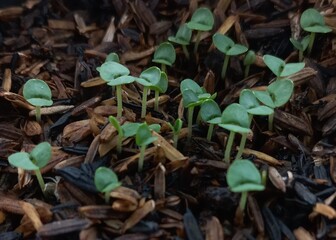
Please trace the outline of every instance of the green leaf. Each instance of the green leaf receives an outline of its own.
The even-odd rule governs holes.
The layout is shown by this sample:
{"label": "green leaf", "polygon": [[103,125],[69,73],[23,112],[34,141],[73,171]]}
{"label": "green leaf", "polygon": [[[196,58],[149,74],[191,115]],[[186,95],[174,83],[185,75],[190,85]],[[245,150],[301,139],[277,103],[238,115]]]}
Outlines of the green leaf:
{"label": "green leaf", "polygon": [[215,118],[219,118],[221,115],[221,111],[218,105],[214,100],[210,99],[209,99],[205,101],[201,104],[200,113],[200,115],[203,120],[207,122],[212,120]]}
{"label": "green leaf", "polygon": [[245,89],[241,91],[239,99],[239,104],[240,104],[246,108],[247,110],[253,108],[260,106],[260,104],[256,97],[252,91],[248,89]]}
{"label": "green leaf", "polygon": [[117,175],[110,169],[106,167],[99,167],[95,172],[94,181],[96,188],[99,192],[110,192],[114,189],[120,186],[121,186],[121,184],[118,179]]}
{"label": "green leaf", "polygon": [[189,45],[191,38],[192,34],[192,30],[189,28],[188,28],[186,24],[184,24],[180,26],[175,36],[171,36],[167,39],[170,41],[181,45]]}
{"label": "green leaf", "polygon": [[230,166],[227,172],[227,182],[232,192],[240,192],[257,191],[261,191],[265,189],[265,187],[262,183],[261,177],[260,173],[253,163],[248,160],[235,160]]}
{"label": "green leaf", "polygon": [[141,85],[149,87],[154,86],[160,81],[161,75],[161,70],[157,67],[153,66],[145,70],[140,74],[139,78],[136,78],[135,81],[141,84]]}
{"label": "green leaf", "polygon": [[274,113],[274,110],[271,108],[267,106],[262,106],[264,105],[256,107],[255,108],[251,108],[247,110],[248,113],[254,115],[265,115],[267,116]]}
{"label": "green leaf", "polygon": [[204,93],[204,91],[202,89],[194,80],[190,79],[185,79],[181,82],[180,86],[180,90],[183,95],[183,92],[188,89],[192,91],[197,95]]}
{"label": "green leaf", "polygon": [[277,80],[271,84],[267,87],[267,91],[269,92],[271,97],[272,97],[274,104],[275,107],[279,107],[287,103],[291,96],[293,92],[294,86],[292,80],[288,79],[279,79],[281,80]]}
{"label": "green leaf", "polygon": [[100,74],[100,76],[103,80],[108,82],[113,80],[121,76],[125,76],[130,74],[130,72],[127,67],[126,67],[119,63],[111,61],[110,61],[103,63],[98,70]]}
{"label": "green leaf", "polygon": [[281,59],[271,55],[264,55],[263,59],[268,68],[278,77],[279,77],[285,65],[285,62]]}
{"label": "green leaf", "polygon": [[160,132],[161,126],[160,124],[150,124],[149,127],[149,129],[158,133]]}
{"label": "green leaf", "polygon": [[183,101],[183,105],[185,108],[189,108],[190,107],[199,105],[200,103],[198,96],[192,90],[188,89],[182,93]]}
{"label": "green leaf", "polygon": [[115,127],[118,132],[118,134],[122,134],[123,136],[123,131],[119,122],[114,116],[109,116],[109,122],[113,125],[111,126]]}
{"label": "green leaf", "polygon": [[269,92],[267,91],[254,91],[254,93],[257,99],[264,104],[269,107],[273,109],[276,107],[274,104],[272,97],[271,97]]}
{"label": "green leaf", "polygon": [[157,137],[153,137],[151,131],[146,123],[144,123],[139,126],[137,131],[136,134],[136,144],[139,146],[148,145],[153,142],[157,139]]}
{"label": "green leaf", "polygon": [[174,48],[172,44],[168,42],[163,42],[165,43],[161,43],[154,53],[154,57],[152,61],[158,63],[164,64],[170,66],[175,62],[176,58],[176,53]]}
{"label": "green leaf", "polygon": [[173,125],[170,123],[168,123],[168,124],[173,132],[175,133],[179,133],[182,127],[183,122],[182,121],[179,117],[177,120],[176,118],[174,125]]}
{"label": "green leaf", "polygon": [[150,89],[157,91],[160,93],[165,93],[167,91],[168,87],[168,78],[166,73],[162,71],[161,70],[160,78],[159,82],[153,86],[150,87]]}
{"label": "green leaf", "polygon": [[117,54],[113,52],[109,54],[108,54],[105,60],[105,62],[109,62],[110,61],[120,63],[119,57],[118,54]]}
{"label": "green leaf", "polygon": [[42,142],[35,146],[33,150],[32,150],[30,154],[30,158],[34,164],[35,164],[40,168],[41,168],[47,165],[47,164],[51,158],[51,145],[47,142]]}
{"label": "green leaf", "polygon": [[136,135],[137,130],[140,125],[140,123],[133,123],[129,122],[131,123],[126,123],[121,126],[121,127],[123,131],[125,139],[126,138],[131,137]]}
{"label": "green leaf", "polygon": [[202,31],[209,31],[213,28],[214,22],[214,18],[212,12],[207,8],[198,8],[193,14],[191,19],[187,24],[188,28],[195,30]]}
{"label": "green leaf", "polygon": [[248,49],[248,48],[240,44],[235,44],[227,51],[226,55],[233,56],[239,55],[246,52]]}
{"label": "green leaf", "polygon": [[51,91],[49,87],[44,81],[37,79],[30,79],[24,84],[23,89],[23,95],[26,100],[31,104],[34,106],[50,106],[54,103],[51,99],[52,96]]}
{"label": "green leaf", "polygon": [[310,9],[306,9],[302,14],[300,20],[300,24],[303,29],[308,32],[323,33],[327,33],[332,31],[332,29],[326,26],[325,23],[324,18],[317,10],[313,8],[308,8]]}
{"label": "green leaf", "polygon": [[302,43],[300,41],[293,39],[295,38],[290,38],[290,42],[292,43],[294,47],[300,51],[304,51]]}
{"label": "green leaf", "polygon": [[244,63],[243,61],[244,66],[250,65],[254,63],[256,59],[256,55],[254,51],[253,50],[249,50],[246,54],[244,59]]}
{"label": "green leaf", "polygon": [[240,133],[247,133],[251,131],[249,128],[250,123],[247,111],[246,110],[243,106],[237,103],[233,103],[226,107],[222,114],[221,119],[222,119],[221,124],[218,125],[222,127],[223,128],[228,129],[228,130]]}
{"label": "green leaf", "polygon": [[219,33],[215,33],[213,36],[213,43],[218,50],[225,54],[231,49],[231,47],[235,45],[235,44],[232,39],[225,35]]}
{"label": "green leaf", "polygon": [[298,72],[304,68],[305,64],[305,63],[301,62],[303,63],[291,63],[285,64],[285,65],[282,71],[281,72],[280,77],[285,77],[293,74],[297,72]]}
{"label": "green leaf", "polygon": [[234,124],[228,124],[230,123],[226,124],[220,123],[217,125],[219,126],[230,131],[234,131],[233,132],[244,134],[242,133],[248,133],[252,131],[248,128],[242,127],[238,125]]}
{"label": "green leaf", "polygon": [[131,76],[122,76],[118,77],[114,79],[113,79],[106,84],[110,86],[115,86],[119,85],[128,84],[133,82],[137,79],[135,77]]}
{"label": "green leaf", "polygon": [[14,166],[20,168],[27,170],[36,170],[40,168],[32,162],[28,153],[24,152],[19,152],[17,153],[11,154],[8,158],[9,163]]}
{"label": "green leaf", "polygon": [[310,38],[308,34],[307,36],[306,36],[301,40],[302,48],[303,50],[301,51],[305,51],[306,50],[309,44]]}

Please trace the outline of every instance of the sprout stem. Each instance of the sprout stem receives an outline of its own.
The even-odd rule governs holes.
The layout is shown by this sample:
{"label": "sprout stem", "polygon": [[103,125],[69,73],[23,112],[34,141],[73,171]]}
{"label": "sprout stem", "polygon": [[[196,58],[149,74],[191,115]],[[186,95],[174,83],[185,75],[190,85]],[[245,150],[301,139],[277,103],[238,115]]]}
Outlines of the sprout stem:
{"label": "sprout stem", "polygon": [[35,172],[35,174],[37,178],[39,184],[43,194],[44,194],[45,197],[45,184],[43,178],[41,174],[40,169],[36,169]]}
{"label": "sprout stem", "polygon": [[179,134],[175,132],[174,131],[173,138],[173,145],[176,149],[177,147]]}
{"label": "sprout stem", "polygon": [[303,51],[299,50],[299,61],[302,62],[303,60]]}
{"label": "sprout stem", "polygon": [[146,107],[147,99],[148,87],[144,86],[143,91],[142,101],[142,105],[141,118],[144,118],[146,115]]}
{"label": "sprout stem", "polygon": [[315,38],[315,35],[317,35],[313,32],[311,32],[309,39],[308,50],[307,48],[308,55],[311,53]]}
{"label": "sprout stem", "polygon": [[195,56],[196,56],[198,48],[199,43],[200,41],[201,35],[201,31],[197,31],[196,40],[194,47],[194,52]]}
{"label": "sprout stem", "polygon": [[244,212],[247,200],[248,191],[247,193],[247,191],[243,191],[241,194],[240,202],[239,203],[239,209],[243,212]]}
{"label": "sprout stem", "polygon": [[189,53],[187,49],[186,45],[182,45],[182,48],[185,55],[188,60],[189,60],[190,56],[189,57]]}
{"label": "sprout stem", "polygon": [[193,117],[194,107],[192,106],[193,107],[189,107],[188,110],[188,140],[190,141],[192,134],[192,129]]}
{"label": "sprout stem", "polygon": [[213,131],[214,127],[214,125],[215,124],[211,123],[209,125],[207,136],[207,140],[210,141],[211,141]]}
{"label": "sprout stem", "polygon": [[233,143],[234,138],[235,136],[235,132],[231,131],[230,131],[229,137],[227,143],[224,156],[224,161],[228,164],[230,164],[230,160],[231,150]]}
{"label": "sprout stem", "polygon": [[269,131],[273,131],[273,127],[274,113],[273,113],[269,115],[268,120],[268,127]]}
{"label": "sprout stem", "polygon": [[116,87],[117,101],[117,118],[123,117],[122,116],[122,90],[121,85],[117,85]]}
{"label": "sprout stem", "polygon": [[235,160],[240,159],[241,159],[241,157],[243,153],[243,151],[245,147],[247,137],[247,133],[243,133],[241,139],[238,152],[236,156]]}
{"label": "sprout stem", "polygon": [[161,66],[161,71],[166,73],[166,65],[162,63]]}
{"label": "sprout stem", "polygon": [[108,204],[110,199],[110,192],[108,191],[104,193],[105,203]]}
{"label": "sprout stem", "polygon": [[35,107],[36,115],[35,113],[36,117],[36,121],[38,122],[41,122],[41,106],[37,106]]}
{"label": "sprout stem", "polygon": [[225,78],[228,65],[230,57],[229,55],[225,55],[225,57],[224,62],[222,67],[221,78],[223,79]]}
{"label": "sprout stem", "polygon": [[154,110],[157,111],[158,111],[159,105],[159,91],[156,90],[154,91],[155,95]]}
{"label": "sprout stem", "polygon": [[138,172],[141,172],[143,169],[144,159],[146,147],[145,143],[144,146],[143,144],[140,148],[140,154],[138,164]]}
{"label": "sprout stem", "polygon": [[245,66],[244,77],[245,78],[247,78],[249,74],[250,66],[250,64],[249,64]]}
{"label": "sprout stem", "polygon": [[122,144],[123,134],[122,133],[118,133],[117,146],[117,153],[121,153],[122,149]]}

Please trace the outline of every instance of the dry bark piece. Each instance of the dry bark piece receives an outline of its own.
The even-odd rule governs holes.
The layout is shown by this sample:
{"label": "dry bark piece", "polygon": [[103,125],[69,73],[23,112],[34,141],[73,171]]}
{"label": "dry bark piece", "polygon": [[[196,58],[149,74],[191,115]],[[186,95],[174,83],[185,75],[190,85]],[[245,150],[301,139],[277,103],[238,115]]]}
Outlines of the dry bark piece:
{"label": "dry bark piece", "polygon": [[124,214],[124,213],[116,211],[110,206],[98,205],[87,205],[89,206],[84,206],[79,208],[78,211],[82,214],[87,218],[94,220],[98,220],[117,219],[124,219],[128,216]]}
{"label": "dry bark piece", "polygon": [[301,227],[298,228],[293,231],[293,232],[295,236],[297,239],[298,240],[315,240],[315,239],[305,228]]}
{"label": "dry bark piece", "polygon": [[40,217],[37,211],[33,205],[27,202],[22,201],[21,200],[20,205],[25,213],[29,218],[33,225],[36,231],[38,231],[43,225],[41,221]]}
{"label": "dry bark piece", "polygon": [[21,16],[24,10],[22,7],[7,7],[9,8],[4,8],[0,9],[0,21],[10,21]]}
{"label": "dry bark piece", "polygon": [[183,222],[186,234],[189,240],[190,239],[199,240],[203,240],[203,237],[201,233],[200,229],[196,220],[194,216],[190,210],[188,209],[187,208],[186,212],[183,217]]}
{"label": "dry bark piece", "polygon": [[270,166],[268,169],[268,175],[270,180],[275,187],[285,193],[286,191],[286,185],[280,174],[277,170],[276,168]]}
{"label": "dry bark piece", "polygon": [[68,234],[72,232],[75,232],[80,231],[92,223],[89,220],[85,219],[80,219],[76,218],[74,219],[69,219],[57,221],[43,225],[37,232],[40,237],[54,237],[59,235]]}
{"label": "dry bark piece", "polygon": [[311,79],[315,77],[317,73],[317,71],[312,68],[308,67],[305,67],[300,71],[293,74],[287,77],[289,78],[293,81],[295,86],[299,86],[303,84],[308,83]]}
{"label": "dry bark piece", "polygon": [[70,157],[60,162],[54,166],[54,169],[59,169],[71,166],[75,167],[79,167],[84,161],[84,156],[72,156],[74,157]]}
{"label": "dry bark piece", "polygon": [[93,107],[99,103],[102,99],[102,97],[101,96],[97,96],[89,99],[83,102],[79,105],[75,107],[72,111],[72,116],[79,116],[81,114],[85,113],[87,108],[89,108]]}
{"label": "dry bark piece", "polygon": [[24,125],[23,130],[27,136],[36,136],[42,134],[42,129],[40,124],[36,121],[27,120]]}
{"label": "dry bark piece", "polygon": [[275,110],[274,118],[276,123],[277,124],[286,129],[289,131],[294,132],[300,134],[311,136],[313,135],[313,130],[311,125],[306,119],[298,117],[286,112],[279,110]]}
{"label": "dry bark piece", "polygon": [[110,196],[112,198],[120,199],[126,201],[128,201],[135,205],[138,205],[138,201],[139,201],[141,197],[139,194],[139,193],[132,189],[125,187],[121,186],[111,191]]}
{"label": "dry bark piece", "polygon": [[49,28],[53,29],[70,30],[75,30],[75,25],[73,21],[61,20],[52,19],[48,19],[48,24]]}
{"label": "dry bark piece", "polygon": [[277,165],[282,165],[282,163],[278,160],[271,156],[261,152],[254,150],[246,148],[243,150],[243,154],[249,155],[251,154],[256,156],[256,158],[262,161],[264,161],[270,164]]}
{"label": "dry bark piece", "polygon": [[82,120],[71,123],[66,126],[63,131],[62,139],[65,141],[72,143],[78,142],[82,140],[88,136],[92,133],[89,122],[90,122],[90,119],[84,119],[86,120]]}
{"label": "dry bark piece", "polygon": [[330,206],[327,205],[322,203],[316,203],[316,204],[313,209],[314,213],[315,213],[315,212],[320,214],[328,218],[328,219],[332,219],[336,218],[336,213],[335,209]]}
{"label": "dry bark piece", "polygon": [[[57,105],[59,106],[45,107],[41,108],[41,115],[49,115],[62,113],[71,109],[75,107],[72,105]],[[36,115],[36,111],[35,109],[29,112],[29,116],[34,116]]]}
{"label": "dry bark piece", "polygon": [[207,220],[206,224],[205,229],[206,240],[224,240],[224,237],[223,228],[220,222],[217,217],[213,216],[211,218]]}
{"label": "dry bark piece", "polygon": [[166,181],[165,176],[166,170],[164,166],[160,163],[159,163],[155,170],[154,175],[154,193],[155,199],[162,199],[165,197],[166,189]]}
{"label": "dry bark piece", "polygon": [[261,212],[256,199],[253,196],[249,195],[248,198],[248,210],[249,216],[252,222],[254,222],[260,236],[264,236],[265,235],[265,231],[264,220],[263,220]]}

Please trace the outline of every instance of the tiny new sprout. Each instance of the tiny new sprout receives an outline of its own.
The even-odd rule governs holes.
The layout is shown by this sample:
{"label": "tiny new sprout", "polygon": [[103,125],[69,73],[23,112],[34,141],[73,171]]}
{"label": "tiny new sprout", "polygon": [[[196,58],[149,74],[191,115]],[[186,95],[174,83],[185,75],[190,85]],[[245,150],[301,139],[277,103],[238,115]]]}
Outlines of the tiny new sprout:
{"label": "tiny new sprout", "polygon": [[[254,91],[254,93],[258,100],[267,106],[273,109],[277,107],[279,107],[285,104],[290,98],[293,92],[294,86],[292,80],[288,79],[280,79],[282,80],[277,80],[268,86],[266,91]],[[273,125],[274,113],[273,113],[269,115],[269,119],[268,124],[269,131],[273,131]]]}
{"label": "tiny new sprout", "polygon": [[279,79],[283,77],[286,77],[295,73],[298,72],[304,68],[305,64],[306,63],[287,63],[281,59],[271,55],[264,55],[263,59],[268,68],[277,76],[277,79]]}
{"label": "tiny new sprout", "polygon": [[314,43],[316,33],[327,33],[332,31],[332,29],[325,25],[325,22],[323,16],[317,10],[313,8],[309,8],[302,13],[300,20],[300,24],[303,29],[308,32],[310,32],[309,42],[308,47],[308,54],[310,54]]}
{"label": "tiny new sprout", "polygon": [[[246,108],[249,118],[249,126],[251,123],[253,115],[269,115],[273,114],[274,110],[271,108],[267,106],[263,105],[261,105],[256,97],[252,91],[248,89],[245,89],[241,91],[239,99],[239,104]],[[236,159],[240,159],[242,155],[245,145],[247,137],[247,133],[243,133],[241,139],[238,152],[236,156]]]}
{"label": "tiny new sprout", "polygon": [[108,203],[110,198],[110,194],[112,190],[116,189],[118,187],[122,185],[119,181],[117,176],[114,171],[113,172],[110,168],[104,167],[100,167],[95,171],[94,182],[97,190],[105,194],[105,202]]}
{"label": "tiny new sprout", "polygon": [[[147,124],[148,123],[144,123],[140,125],[137,130],[135,140],[136,138],[136,146],[137,144],[140,148],[140,154],[138,164],[138,171],[141,172],[143,168],[144,161],[145,151],[148,145],[157,140],[157,137],[153,136],[152,135],[151,130]],[[155,129],[158,130],[159,132],[159,129]]]}
{"label": "tiny new sprout", "polygon": [[201,118],[208,123],[209,123],[209,126],[207,136],[207,140],[210,141],[211,141],[211,139],[213,131],[215,124],[217,124],[221,123],[221,111],[218,105],[215,101],[211,99],[207,99],[201,104],[200,113]]}
{"label": "tiny new sprout", "polygon": [[266,188],[262,183],[262,181],[260,173],[253,163],[248,160],[235,160],[228,169],[226,179],[227,179],[227,183],[229,187],[232,192],[240,192],[241,196],[237,212],[242,213],[244,212],[247,200],[247,196],[249,191],[262,191]]}
{"label": "tiny new sprout", "polygon": [[122,127],[121,129],[121,125],[120,125],[118,120],[114,117],[113,116],[109,116],[109,121],[112,125],[113,126],[115,127],[118,133],[117,148],[117,152],[120,153],[121,153],[122,147],[122,141],[124,137],[124,133]]}
{"label": "tiny new sprout", "polygon": [[150,87],[151,90],[154,90],[155,97],[154,108],[155,111],[158,111],[159,103],[159,94],[161,93],[165,93],[167,91],[168,87],[168,78],[166,73],[162,71],[161,71],[159,83],[158,81],[155,85],[151,86]]}
{"label": "tiny new sprout", "polygon": [[168,42],[163,42],[165,43],[161,43],[154,53],[154,57],[152,61],[156,63],[160,63],[161,65],[161,70],[164,72],[166,72],[166,65],[171,66],[173,65],[176,59],[176,53],[174,48],[172,44]]}
{"label": "tiny new sprout", "polygon": [[299,61],[303,61],[303,52],[307,49],[309,42],[309,38],[311,37],[307,36],[305,37],[300,41],[293,39],[295,38],[290,38],[290,40],[293,45],[297,50],[298,48],[299,54]]}
{"label": "tiny new sprout", "polygon": [[109,54],[108,54],[105,60],[105,62],[109,62],[110,61],[120,63],[119,57],[118,54],[117,54],[113,52]]}
{"label": "tiny new sprout", "polygon": [[223,112],[221,118],[221,122],[219,126],[230,131],[229,138],[228,138],[224,156],[224,161],[229,164],[230,163],[230,159],[231,151],[235,135],[235,133],[239,133],[242,134],[251,132],[250,127],[249,129],[250,123],[248,115],[248,114],[245,108],[241,105],[237,103],[233,103],[226,107],[226,108]]}
{"label": "tiny new sprout", "polygon": [[201,32],[204,31],[209,31],[213,28],[214,22],[214,18],[212,12],[207,8],[198,8],[193,14],[190,21],[187,23],[187,27],[193,30],[197,30],[196,41],[195,45],[194,46],[194,54],[196,55],[201,36]]}
{"label": "tiny new sprout", "polygon": [[168,37],[168,40],[177,44],[180,44],[187,59],[189,59],[189,53],[186,47],[188,45],[189,45],[192,34],[192,30],[185,24],[184,24],[180,26],[175,36],[172,36]]}
{"label": "tiny new sprout", "polygon": [[246,78],[248,76],[250,68],[250,65],[254,63],[256,59],[256,55],[254,51],[252,50],[250,50],[246,53],[243,63],[245,67],[244,74],[244,78]]}
{"label": "tiny new sprout", "polygon": [[248,49],[244,46],[239,44],[235,44],[232,39],[225,35],[218,33],[217,33],[213,35],[213,42],[216,48],[221,52],[225,54],[224,62],[223,65],[221,73],[221,78],[223,79],[225,78],[230,56],[234,56],[239,55],[246,52]]}
{"label": "tiny new sprout", "polygon": [[43,179],[41,173],[40,169],[44,167],[48,162],[51,158],[51,147],[49,143],[47,142],[42,142],[34,147],[34,148],[30,153],[24,152],[20,152],[12,154],[8,157],[8,160],[10,164],[16,167],[21,168],[25,170],[32,170],[34,171],[41,189],[44,194],[45,190],[45,184]]}
{"label": "tiny new sprout", "polygon": [[145,70],[140,74],[139,78],[134,79],[143,86],[142,103],[141,119],[142,117],[143,119],[146,115],[146,110],[147,98],[148,90],[152,87],[156,86],[159,82],[161,78],[161,70],[157,67],[153,66]]}
{"label": "tiny new sprout", "polygon": [[176,118],[174,125],[173,125],[170,123],[168,123],[168,124],[171,129],[173,133],[173,145],[176,149],[177,147],[179,134],[181,130],[182,126],[182,120],[178,118],[177,120]]}
{"label": "tiny new sprout", "polygon": [[26,100],[35,107],[36,115],[36,119],[39,123],[41,120],[41,106],[50,106],[53,104],[51,91],[49,87],[44,81],[37,79],[30,79],[24,84],[23,89],[23,95]]}
{"label": "tiny new sprout", "polygon": [[100,77],[105,81],[106,81],[108,85],[117,87],[116,88],[117,102],[117,117],[121,117],[122,115],[122,85],[124,84],[128,84],[134,82],[135,78],[131,76],[129,76],[130,72],[127,67],[126,67],[119,63],[114,61],[108,61],[104,63],[99,67],[97,69],[100,73]]}

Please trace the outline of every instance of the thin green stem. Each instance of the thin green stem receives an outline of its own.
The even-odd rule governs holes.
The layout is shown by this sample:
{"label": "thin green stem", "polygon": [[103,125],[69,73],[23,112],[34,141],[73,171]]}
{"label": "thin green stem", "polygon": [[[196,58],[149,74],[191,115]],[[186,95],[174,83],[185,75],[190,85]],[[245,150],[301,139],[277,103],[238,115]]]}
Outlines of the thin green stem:
{"label": "thin green stem", "polygon": [[41,106],[37,106],[35,107],[36,115],[36,120],[37,122],[41,122]]}
{"label": "thin green stem", "polygon": [[244,212],[246,205],[248,192],[246,191],[245,191],[241,193],[241,196],[239,204],[239,209],[243,212]]}
{"label": "thin green stem", "polygon": [[122,89],[121,85],[117,85],[116,87],[117,103],[117,118],[123,117],[122,116]]}
{"label": "thin green stem", "polygon": [[197,115],[196,122],[197,125],[200,125],[202,118],[201,120],[200,110]]}
{"label": "thin green stem", "polygon": [[229,137],[227,141],[224,157],[224,161],[228,164],[230,164],[230,160],[231,152],[232,147],[235,135],[235,132],[231,131],[230,132]]}
{"label": "thin green stem", "polygon": [[299,50],[299,61],[302,62],[303,60],[303,51]]}
{"label": "thin green stem", "polygon": [[182,45],[182,48],[185,55],[188,60],[189,60],[190,56],[189,55],[188,49],[187,49],[186,45]]}
{"label": "thin green stem", "polygon": [[177,148],[178,142],[178,140],[179,134],[174,132],[173,137],[173,144],[174,148]]}
{"label": "thin green stem", "polygon": [[193,107],[189,107],[188,110],[188,141],[190,141],[192,135],[192,131],[193,117],[194,107],[192,106]]}
{"label": "thin green stem", "polygon": [[245,147],[247,137],[247,133],[243,133],[241,137],[241,139],[238,152],[236,156],[235,160],[240,159],[241,159],[241,157],[243,153],[243,151]]}
{"label": "thin green stem", "polygon": [[138,172],[141,172],[143,170],[144,160],[145,153],[146,147],[146,145],[142,145],[140,148],[140,154],[138,162]]}
{"label": "thin green stem", "polygon": [[143,91],[142,101],[142,105],[141,118],[144,118],[146,115],[146,107],[147,99],[148,87],[144,86]]}
{"label": "thin green stem", "polygon": [[226,73],[227,70],[230,57],[229,55],[225,55],[224,63],[223,64],[221,74],[221,78],[224,79],[225,79]]}
{"label": "thin green stem", "polygon": [[247,78],[249,74],[250,66],[250,64],[249,64],[245,66],[244,77],[245,78]]}
{"label": "thin green stem", "polygon": [[207,136],[207,140],[210,141],[211,141],[212,136],[214,127],[214,124],[212,123],[210,123],[208,129]]}
{"label": "thin green stem", "polygon": [[268,118],[268,127],[269,131],[273,131],[273,127],[274,113],[273,113],[269,115]]}
{"label": "thin green stem", "polygon": [[159,107],[159,91],[156,90],[154,91],[155,95],[154,110],[157,111],[158,111]]}
{"label": "thin green stem", "polygon": [[123,135],[124,134],[118,133],[117,146],[117,153],[121,153],[122,149],[122,145]]}
{"label": "thin green stem", "polygon": [[162,63],[161,66],[161,71],[166,73],[166,65]]}
{"label": "thin green stem", "polygon": [[194,55],[196,56],[198,48],[198,46],[200,42],[201,35],[201,31],[197,31],[196,40],[194,47]]}
{"label": "thin green stem", "polygon": [[36,169],[35,172],[35,174],[41,189],[45,197],[45,184],[43,178],[41,174],[40,169]]}
{"label": "thin green stem", "polygon": [[315,38],[315,35],[317,35],[313,32],[310,33],[308,48],[307,51],[308,55],[312,54],[311,53]]}
{"label": "thin green stem", "polygon": [[104,193],[105,203],[108,204],[110,199],[110,192],[108,191]]}

